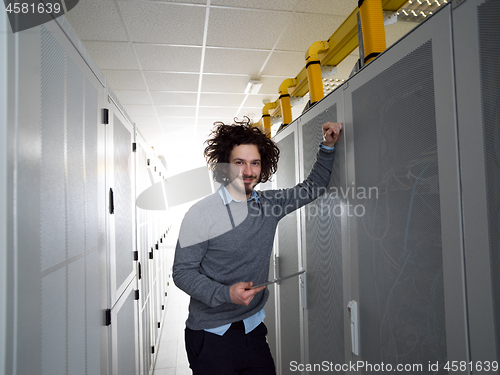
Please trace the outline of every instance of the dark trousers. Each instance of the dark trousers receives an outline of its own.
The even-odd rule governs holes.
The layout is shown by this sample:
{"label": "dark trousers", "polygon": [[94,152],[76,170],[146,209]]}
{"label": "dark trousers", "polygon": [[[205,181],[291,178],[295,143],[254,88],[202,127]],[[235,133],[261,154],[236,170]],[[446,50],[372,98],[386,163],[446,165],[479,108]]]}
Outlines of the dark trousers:
{"label": "dark trousers", "polygon": [[234,323],[228,331],[222,336],[210,333],[203,330],[192,330],[186,327],[185,332],[185,342],[189,363],[194,375],[276,375],[273,358],[266,340],[267,329],[263,322],[252,331],[245,335],[243,326],[240,321],[239,325]]}

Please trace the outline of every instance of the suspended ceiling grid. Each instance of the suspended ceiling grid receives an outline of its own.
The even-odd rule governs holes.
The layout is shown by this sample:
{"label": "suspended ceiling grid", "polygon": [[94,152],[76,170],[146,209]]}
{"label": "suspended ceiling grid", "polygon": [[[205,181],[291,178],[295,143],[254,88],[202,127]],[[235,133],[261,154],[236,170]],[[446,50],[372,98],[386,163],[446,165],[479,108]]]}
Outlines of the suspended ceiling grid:
{"label": "suspended ceiling grid", "polygon": [[[278,96],[278,87],[285,78],[294,78],[303,67],[305,51],[315,41],[328,39],[357,5],[357,0],[190,0],[186,1],[122,0],[79,0],[78,5],[68,13],[66,17],[105,76],[114,92],[132,120],[158,155],[163,155],[167,161],[168,174],[172,175],[204,165],[203,144],[215,120],[231,123],[234,117],[248,116],[256,122],[260,119],[264,101],[275,101]],[[411,21],[386,26],[387,47],[391,45],[415,26]],[[358,57],[357,49],[339,65],[334,79],[347,79]],[[260,80],[263,84],[258,94],[245,94],[245,89],[250,79]],[[300,114],[307,100],[307,95],[303,104],[296,105],[293,109],[294,119]]]}

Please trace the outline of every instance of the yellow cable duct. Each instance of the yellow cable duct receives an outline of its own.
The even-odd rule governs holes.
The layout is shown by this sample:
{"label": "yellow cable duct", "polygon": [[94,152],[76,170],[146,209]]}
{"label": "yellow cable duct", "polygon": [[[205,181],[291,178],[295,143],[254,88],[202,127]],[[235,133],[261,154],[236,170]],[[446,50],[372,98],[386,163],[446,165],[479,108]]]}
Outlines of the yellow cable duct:
{"label": "yellow cable duct", "polygon": [[[357,23],[357,14],[360,8],[355,8],[334,33],[330,37],[327,41],[329,46],[327,50],[323,52],[319,52],[318,55],[321,65],[337,66],[341,62],[355,50],[358,46]],[[289,94],[293,97],[302,97],[309,92],[309,85],[306,68],[304,67],[295,78],[297,84],[291,88]],[[408,0],[382,0],[382,9],[393,12],[399,10]],[[274,116],[281,116],[281,107],[277,99],[275,107],[268,107],[266,115]]]}
{"label": "yellow cable duct", "polygon": [[318,41],[313,43],[306,52],[305,58],[306,60],[306,68],[309,86],[310,98],[311,104],[316,103],[324,97],[324,92],[322,79],[321,64],[319,59],[318,54],[327,51],[329,47],[329,42],[322,41]]}
{"label": "yellow cable duct", "polygon": [[291,108],[290,95],[288,91],[288,87],[292,87],[297,85],[297,79],[293,78],[288,78],[283,81],[279,88],[279,98],[283,120],[283,125],[287,125],[293,121],[293,118]]}
{"label": "yellow cable duct", "polygon": [[381,0],[359,0],[358,5],[360,10],[361,22],[363,33],[363,40],[365,56],[364,63],[366,64],[373,60],[377,56],[386,49],[386,41],[384,24],[382,4]]}

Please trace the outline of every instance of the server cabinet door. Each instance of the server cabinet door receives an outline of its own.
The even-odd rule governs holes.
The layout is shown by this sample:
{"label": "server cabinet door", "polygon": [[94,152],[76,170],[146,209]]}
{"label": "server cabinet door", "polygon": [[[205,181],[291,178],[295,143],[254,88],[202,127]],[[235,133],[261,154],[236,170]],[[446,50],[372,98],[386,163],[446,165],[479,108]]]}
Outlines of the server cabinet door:
{"label": "server cabinet door", "polygon": [[[306,271],[305,283],[306,294],[304,302],[304,325],[306,356],[305,364],[343,364],[345,355],[344,313],[348,300],[348,258],[344,253],[348,251],[347,230],[347,216],[344,212],[346,207],[345,149],[344,138],[342,135],[336,146],[336,153],[329,185],[323,195],[302,209],[302,252],[303,266]],[[299,123],[301,156],[301,180],[305,179],[309,173],[315,160],[322,137],[322,124],[328,122],[343,122],[342,90],[337,90],[326,97],[302,116]],[[317,367],[309,373],[321,373],[326,367]],[[329,373],[340,373],[334,368],[328,367]]]}
{"label": "server cabinet door", "polygon": [[446,7],[351,78],[344,93],[347,136],[352,147],[348,149],[348,177],[356,192],[351,202],[355,209],[350,216],[351,268],[351,292],[359,307],[359,357],[352,355],[352,359],[377,367],[366,366],[358,369],[362,374],[377,371],[384,362],[385,369],[412,374],[449,372],[444,368],[448,360],[468,360],[465,308],[464,277],[458,170],[457,132],[454,114],[450,7]]}
{"label": "server cabinet door", "polygon": [[[302,310],[300,300],[299,278],[292,278],[280,282],[277,288],[278,318],[278,345],[280,349],[278,353],[278,369],[284,374],[288,373],[291,361],[301,362],[303,358],[302,332]],[[284,276],[298,272],[300,248],[299,233],[300,224],[299,211],[297,210],[282,218],[278,225],[276,254],[278,277]],[[297,123],[295,121],[275,137],[277,143],[280,149],[280,162],[276,177],[276,185],[278,189],[294,187],[297,183],[299,174],[298,167],[299,150],[298,145]]]}
{"label": "server cabinet door", "polygon": [[[277,367],[278,350],[277,329],[278,328],[277,321],[278,316],[277,313],[277,308],[278,304],[277,297],[276,284],[267,285],[269,292],[269,297],[265,307],[266,318],[265,318],[264,322],[268,330],[267,340],[271,351],[272,357],[274,358],[276,367]],[[268,280],[272,280],[276,278],[276,263],[277,239],[275,238],[269,265],[269,275]],[[273,181],[269,181],[265,183],[261,183],[258,188],[261,190],[268,190],[276,188],[274,178]]]}
{"label": "server cabinet door", "polygon": [[108,236],[108,251],[110,274],[110,306],[114,306],[135,275],[136,269],[134,261],[135,239],[135,164],[134,160],[135,154],[132,149],[134,140],[134,130],[132,126],[123,114],[116,99],[113,99],[112,93],[108,92],[109,112],[109,123],[107,127],[107,142],[106,155],[107,159],[106,178]]}
{"label": "server cabinet door", "polygon": [[8,265],[7,281],[9,298],[6,308],[12,320],[8,331],[7,372],[12,374],[107,373],[107,336],[102,313],[106,305],[106,267],[104,221],[104,173],[101,167],[104,163],[104,134],[99,114],[104,102],[104,87],[99,79],[99,71],[91,71],[92,62],[84,60],[85,52],[78,49],[79,44],[65,33],[65,20],[62,16],[57,22],[53,21],[23,32],[6,34],[12,80],[9,86],[9,99],[18,104],[10,107],[8,124],[9,144],[17,146],[10,149],[9,190],[12,194],[12,209],[9,221],[13,226],[7,257]]}
{"label": "server cabinet door", "polygon": [[135,301],[135,290],[138,290],[136,274],[137,265],[134,259],[136,230],[135,211],[135,155],[133,151],[134,135],[134,128],[126,117],[119,103],[112,92],[108,88],[108,102],[109,114],[106,137],[106,156],[107,160],[106,179],[108,238],[109,282],[111,321],[111,332],[110,349],[112,354],[111,367],[111,374],[135,374],[139,372],[138,347],[138,337],[139,333],[138,320],[139,303]]}
{"label": "server cabinet door", "polygon": [[471,363],[466,365],[475,373],[487,372],[498,373],[498,369],[494,372],[491,363],[500,361],[500,211],[500,117],[499,112],[500,88],[500,29],[498,25],[500,14],[500,2],[492,0],[466,2],[453,9],[453,34],[455,61],[458,123],[459,127],[460,162],[462,194],[468,309],[467,308],[470,339]]}
{"label": "server cabinet door", "polygon": [[134,375],[139,374],[139,341],[137,337],[138,331],[138,305],[139,303],[136,297],[137,284],[135,278],[127,287],[120,298],[111,311],[111,337],[112,346],[111,351],[112,355],[111,362],[111,374],[116,375]]}

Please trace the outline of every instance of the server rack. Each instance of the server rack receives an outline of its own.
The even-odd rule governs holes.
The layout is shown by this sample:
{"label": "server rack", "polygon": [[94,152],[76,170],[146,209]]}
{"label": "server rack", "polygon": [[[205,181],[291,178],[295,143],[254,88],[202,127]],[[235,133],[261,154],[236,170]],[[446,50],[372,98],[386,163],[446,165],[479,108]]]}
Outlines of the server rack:
{"label": "server rack", "polygon": [[[2,84],[7,149],[1,160],[2,170],[7,175],[1,197],[7,220],[5,291],[0,297],[2,301],[1,317],[5,317],[5,352],[1,362],[2,374],[53,374],[58,373],[123,374],[152,373],[155,356],[151,357],[152,347],[145,353],[139,345],[150,332],[152,346],[158,343],[164,300],[167,267],[162,264],[167,259],[163,253],[151,269],[154,292],[149,299],[150,304],[139,312],[139,266],[135,258],[137,249],[135,212],[136,186],[136,130],[101,73],[63,16],[40,26],[14,34],[7,31],[7,23],[2,19],[2,32],[1,61],[10,74]],[[162,211],[152,214],[151,239],[159,243],[166,230],[168,210],[164,206]],[[140,328],[145,320],[153,326],[146,330]],[[158,173],[165,175],[163,166],[158,163]]]}
{"label": "server rack", "polygon": [[[281,352],[280,374],[292,371],[285,359],[293,357],[303,373],[358,373],[368,374],[393,371],[410,374],[433,373],[498,373],[499,348],[498,205],[500,117],[498,113],[500,32],[496,20],[500,12],[498,1],[469,0],[454,2],[444,7],[304,114],[275,138],[279,143],[296,132],[299,142],[300,176],[290,186],[306,177],[320,137],[320,124],[326,121],[342,121],[345,129],[337,146],[334,170],[328,192],[340,190],[341,195],[327,194],[301,210],[301,260],[306,270],[306,302],[301,308],[301,332],[293,331],[293,341],[300,341],[306,351],[301,356],[284,344],[277,349]],[[347,307],[349,301],[357,301],[359,320],[359,347],[352,348],[352,325]],[[288,150],[283,155],[287,163],[297,150]],[[363,366],[348,366],[358,361]],[[282,251],[278,240],[277,252]]]}

